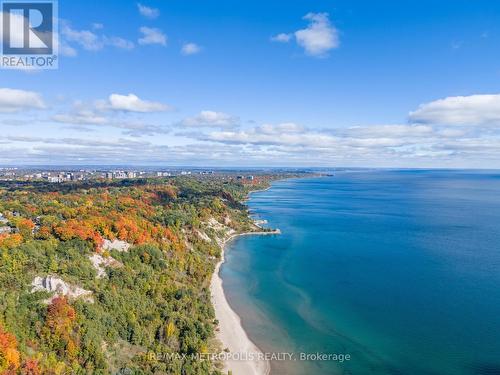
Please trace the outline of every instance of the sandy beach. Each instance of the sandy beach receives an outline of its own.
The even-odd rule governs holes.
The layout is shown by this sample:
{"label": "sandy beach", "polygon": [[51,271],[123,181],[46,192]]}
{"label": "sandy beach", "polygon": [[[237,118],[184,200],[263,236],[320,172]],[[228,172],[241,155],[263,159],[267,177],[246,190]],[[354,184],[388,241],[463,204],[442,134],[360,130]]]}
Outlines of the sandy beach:
{"label": "sandy beach", "polygon": [[[224,348],[228,348],[231,353],[241,353],[248,356],[258,357],[262,352],[249,338],[242,326],[240,318],[230,306],[224,293],[222,280],[219,274],[220,268],[224,261],[224,254],[226,245],[236,237],[244,235],[256,235],[279,234],[279,230],[274,232],[254,232],[234,234],[223,242],[221,260],[217,265],[211,280],[211,295],[216,317],[219,322],[219,332],[217,332],[217,337],[222,343]],[[251,360],[238,360],[240,361],[230,360],[226,361],[225,366],[225,371],[231,370],[233,375],[266,375],[270,373],[270,363],[265,360],[261,360],[254,358]]]}

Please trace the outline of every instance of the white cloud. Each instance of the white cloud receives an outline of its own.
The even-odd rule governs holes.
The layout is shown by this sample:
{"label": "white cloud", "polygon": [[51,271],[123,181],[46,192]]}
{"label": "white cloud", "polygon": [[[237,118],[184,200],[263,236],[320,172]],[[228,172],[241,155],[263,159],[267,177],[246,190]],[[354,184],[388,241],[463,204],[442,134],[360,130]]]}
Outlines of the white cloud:
{"label": "white cloud", "polygon": [[82,110],[72,113],[67,113],[57,114],[52,117],[52,120],[62,123],[73,124],[78,125],[82,124],[87,125],[85,124],[94,125],[102,125],[107,123],[108,119],[101,115],[99,115],[94,112],[90,110]]}
{"label": "white cloud", "polygon": [[240,120],[238,118],[222,112],[218,112],[206,110],[200,112],[197,116],[184,119],[181,124],[188,127],[219,127],[224,128],[236,126]]}
{"label": "white cloud", "polygon": [[425,125],[379,125],[359,127],[352,127],[347,130],[345,134],[361,138],[372,137],[423,137],[432,135],[434,131],[432,127]]}
{"label": "white cloud", "polygon": [[59,54],[63,56],[69,57],[73,57],[77,56],[77,50],[66,43],[64,42],[60,42],[59,45]]}
{"label": "white cloud", "polygon": [[15,89],[5,88],[0,88],[0,112],[18,112],[22,110],[33,109],[42,109],[46,108],[46,107],[42,98],[39,94],[35,92]]}
{"label": "white cloud", "polygon": [[63,49],[63,53],[68,56],[76,56],[76,50],[72,47],[70,43],[75,43],[81,46],[84,50],[91,51],[97,51],[102,50],[105,46],[109,46],[129,50],[135,47],[134,43],[121,37],[101,35],[95,33],[89,30],[79,30],[73,29],[67,22],[62,22],[61,33],[62,38],[60,45]]}
{"label": "white cloud", "polygon": [[132,121],[120,118],[119,119],[105,116],[97,113],[91,110],[80,110],[67,113],[63,113],[57,114],[52,117],[52,120],[59,123],[73,125],[83,125],[77,127],[75,126],[71,128],[78,131],[88,132],[92,130],[94,131],[100,127],[110,127],[122,130],[122,134],[138,137],[147,136],[152,136],[160,134],[168,134],[171,130],[170,126],[157,125],[135,120]]}
{"label": "white cloud", "polygon": [[329,50],[339,47],[339,40],[338,31],[330,22],[328,13],[310,13],[303,17],[306,20],[311,21],[307,28],[295,32],[295,35],[297,43],[304,48],[307,54],[314,56],[324,56]]}
{"label": "white cloud", "polygon": [[441,136],[447,138],[457,138],[462,137],[467,134],[467,131],[463,130],[464,129],[450,128],[447,128],[439,130],[436,132]]}
{"label": "white cloud", "polygon": [[274,135],[284,133],[301,133],[305,130],[302,126],[295,123],[287,122],[289,123],[281,123],[276,125],[268,124],[264,124],[258,128],[264,134]]}
{"label": "white cloud", "polygon": [[302,156],[313,155],[320,157],[338,157],[340,153],[347,159],[355,157],[370,163],[374,160],[384,160],[389,165],[396,158],[406,157],[413,158],[426,153],[428,157],[432,156],[437,157],[445,155],[456,154],[460,147],[458,143],[462,134],[437,131],[427,125],[378,125],[343,129],[339,128],[326,130],[308,129],[294,123],[284,123],[275,125],[267,124],[246,129],[213,131],[205,135],[193,134],[195,138],[205,141],[210,141],[230,145],[249,146],[264,150],[272,149],[294,158]]}
{"label": "white cloud", "polygon": [[271,41],[274,42],[279,42],[286,43],[290,41],[292,37],[292,34],[282,33],[280,33],[270,38]]}
{"label": "white cloud", "polygon": [[[497,106],[493,100],[486,108],[482,99],[483,106],[473,114],[486,116],[480,127],[449,118],[450,104],[448,98],[444,99],[447,124],[438,122],[327,128],[309,128],[293,122],[256,125],[240,122],[239,118],[222,112],[202,111],[195,116],[169,124],[145,122],[148,113],[170,109],[166,104],[144,100],[133,94],[126,95],[112,94],[108,99],[96,102],[76,102],[64,112],[67,102],[58,101],[58,114],[53,115],[52,110],[44,112],[51,121],[67,125],[58,125],[59,137],[31,139],[21,127],[27,124],[47,124],[38,111],[31,116],[25,114],[25,108],[45,108],[42,98],[36,93],[20,90],[0,89],[0,112],[16,112],[1,123],[14,125],[0,136],[3,152],[0,156],[0,162],[29,161],[41,162],[87,160],[104,162],[125,160],[140,163],[162,162],[168,157],[170,161],[178,160],[181,164],[210,163],[233,165],[280,165],[311,166],[328,165],[430,167],[500,167],[500,126],[487,126],[496,122],[497,117],[488,110]],[[118,133],[127,137],[149,137],[150,142],[133,142],[112,138]],[[87,131],[80,140],[64,138],[65,131]],[[435,106],[442,117],[443,102]],[[420,107],[415,113],[424,107],[427,111],[429,103]],[[459,122],[461,127],[452,125]]]}
{"label": "white cloud", "polygon": [[297,146],[320,147],[332,147],[338,144],[341,138],[331,134],[312,130],[308,130],[294,123],[283,123],[278,125],[266,124],[251,128],[240,130],[217,131],[210,133],[208,139],[221,142],[263,145],[278,145]]}
{"label": "white cloud", "polygon": [[201,47],[195,43],[186,43],[182,46],[181,53],[184,55],[193,55],[198,53],[201,51]]}
{"label": "white cloud", "polygon": [[[378,125],[343,129],[339,128],[322,130],[305,128],[294,123],[270,124],[243,129],[209,130],[205,133],[199,128],[189,134],[173,134],[166,140],[155,135],[170,131],[168,127],[126,122],[111,117],[110,123],[105,125],[122,129],[129,136],[154,135],[150,142],[140,142],[136,139],[117,139],[112,136],[101,137],[103,133],[97,133],[101,127],[96,125],[88,136],[79,138],[61,137],[46,138],[27,136],[22,132],[16,136],[0,134],[0,141],[5,152],[0,155],[0,161],[7,162],[14,160],[21,162],[33,161],[37,163],[59,161],[74,162],[78,160],[94,161],[100,163],[119,162],[125,160],[130,163],[147,164],[166,161],[202,165],[213,163],[220,165],[283,166],[375,166],[398,167],[498,167],[500,163],[500,133],[468,135],[453,133],[443,135],[440,130],[430,132],[425,125]],[[187,137],[196,141],[186,143]],[[496,128],[487,128],[493,132]]]}
{"label": "white cloud", "polygon": [[485,125],[500,125],[500,93],[493,95],[477,95],[449,97],[420,105],[416,111],[410,112],[409,117],[410,121],[425,124],[453,125],[474,125],[478,126]]}
{"label": "white cloud", "polygon": [[207,139],[224,143],[242,144],[265,145],[298,146],[314,147],[315,148],[334,147],[339,144],[340,138],[329,134],[322,133],[315,131],[310,131],[300,130],[294,127],[288,130],[289,124],[268,125],[268,124],[248,129],[233,131],[215,131],[210,133]]}
{"label": "white cloud", "polygon": [[92,29],[96,30],[100,30],[104,28],[104,25],[101,23],[92,23]]}
{"label": "white cloud", "polygon": [[157,18],[160,14],[160,13],[159,9],[150,7],[143,5],[140,3],[137,4],[139,12],[142,16],[152,19],[153,19]]}
{"label": "white cloud", "polygon": [[72,28],[67,24],[63,23],[61,30],[61,34],[67,41],[76,43],[86,50],[91,51],[95,51],[99,50],[103,48],[104,44],[98,35],[88,30],[76,30]]}
{"label": "white cloud", "polygon": [[143,35],[143,37],[139,38],[138,43],[142,45],[146,45],[157,44],[164,46],[166,46],[167,42],[167,37],[160,29],[156,28],[151,28],[143,26],[139,30]]}
{"label": "white cloud", "polygon": [[116,94],[111,94],[109,97],[107,102],[97,102],[97,108],[103,110],[111,110],[129,112],[138,112],[142,113],[157,112],[161,112],[171,110],[171,107],[165,104],[157,102],[142,100],[137,96],[133,94],[124,95]]}
{"label": "white cloud", "polygon": [[298,30],[293,33],[281,33],[274,36],[269,39],[273,42],[287,43],[294,37],[297,44],[304,49],[306,54],[315,57],[325,57],[329,51],[339,47],[339,32],[330,22],[328,13],[309,13],[302,18],[309,21],[309,25],[304,29]]}
{"label": "white cloud", "polygon": [[[142,113],[151,112],[159,110],[163,110],[166,106],[159,103],[149,102],[139,99],[135,96],[138,100],[134,101],[130,100],[131,95],[125,97],[120,95],[111,95],[109,101],[99,101],[92,103],[79,101],[75,101],[71,109],[52,116],[50,120],[60,123],[69,125],[72,130],[85,132],[94,131],[107,127],[116,128],[122,130],[122,134],[138,137],[149,135],[165,134],[171,132],[171,127],[143,121],[142,116],[138,116],[137,112]],[[116,111],[122,113],[110,113],[110,111]],[[134,111],[133,117],[129,114]]]}

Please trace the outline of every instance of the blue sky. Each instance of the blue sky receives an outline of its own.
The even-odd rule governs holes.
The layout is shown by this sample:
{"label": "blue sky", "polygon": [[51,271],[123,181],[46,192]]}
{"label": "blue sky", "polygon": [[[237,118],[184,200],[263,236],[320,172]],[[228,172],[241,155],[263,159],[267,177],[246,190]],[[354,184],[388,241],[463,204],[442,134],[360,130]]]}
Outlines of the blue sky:
{"label": "blue sky", "polygon": [[500,168],[500,3],[492,1],[269,1],[97,1],[63,0],[59,1],[60,51],[59,69],[52,71],[22,71],[0,70],[0,164],[137,164],[184,165],[453,167]]}

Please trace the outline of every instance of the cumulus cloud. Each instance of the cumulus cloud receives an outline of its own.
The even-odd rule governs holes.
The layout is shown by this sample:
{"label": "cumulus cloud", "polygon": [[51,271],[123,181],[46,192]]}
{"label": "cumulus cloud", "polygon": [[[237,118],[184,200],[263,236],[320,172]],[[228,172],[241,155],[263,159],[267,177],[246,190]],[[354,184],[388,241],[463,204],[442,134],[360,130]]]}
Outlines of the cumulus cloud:
{"label": "cumulus cloud", "polygon": [[167,37],[160,29],[143,26],[138,30],[144,35],[137,40],[140,45],[147,45],[158,44],[166,47],[167,41]]}
{"label": "cumulus cloud", "polygon": [[226,128],[236,126],[240,120],[236,117],[222,112],[211,111],[209,110],[205,110],[200,112],[197,116],[187,118],[181,121],[181,125],[188,127],[215,127]]}
{"label": "cumulus cloud", "polygon": [[0,112],[18,112],[23,110],[32,109],[42,109],[47,108],[40,94],[35,92],[16,89],[4,88],[0,88]]}
{"label": "cumulus cloud", "polygon": [[111,110],[129,112],[138,112],[142,113],[155,112],[162,112],[167,111],[172,109],[169,105],[158,102],[144,100],[139,98],[137,95],[133,94],[124,95],[116,94],[111,94],[107,101],[103,101],[97,102],[97,108],[103,110]]}
{"label": "cumulus cloud", "polygon": [[50,116],[50,120],[57,123],[68,125],[69,129],[86,132],[107,127],[122,129],[122,134],[140,137],[146,135],[165,134],[171,132],[171,126],[155,124],[145,118],[148,113],[168,111],[171,107],[163,103],[144,100],[133,94],[125,95],[115,94],[111,94],[107,100],[99,100],[92,102],[86,102],[77,100],[73,102],[71,108],[64,109],[60,108],[59,112]]}
{"label": "cumulus cloud", "polygon": [[302,18],[310,22],[306,28],[298,30],[293,33],[281,33],[271,38],[271,41],[285,43],[290,41],[294,37],[297,44],[304,49],[306,54],[315,57],[325,57],[329,51],[339,47],[339,32],[330,22],[328,13],[309,13]]}
{"label": "cumulus cloud", "polygon": [[[498,166],[500,162],[500,136],[498,132],[488,136],[480,135],[447,134],[445,138],[438,129],[429,132],[425,125],[380,125],[339,129],[309,129],[294,123],[268,124],[242,129],[213,130],[208,128],[206,133],[199,129],[189,135],[181,134],[182,138],[166,139],[154,138],[154,143],[134,140],[106,138],[87,139],[73,138],[44,138],[21,135],[13,137],[0,135],[0,141],[10,157],[16,157],[17,161],[30,159],[40,163],[47,160],[68,161],[82,160],[99,162],[120,161],[143,163],[161,162],[165,160],[204,165],[213,161],[221,165],[274,165],[317,166],[321,165],[364,166],[432,166]],[[133,124],[127,125],[129,134],[134,136],[146,133],[148,128],[138,123],[135,130]],[[17,147],[20,143],[34,145],[25,148]],[[185,143],[189,136],[195,142]],[[4,153],[0,160],[8,160]]]}
{"label": "cumulus cloud", "polygon": [[[18,132],[17,136],[4,132],[0,137],[4,152],[0,157],[0,162],[29,160],[38,162],[54,160],[109,162],[115,160],[142,163],[160,162],[166,159],[184,164],[225,163],[229,165],[279,165],[312,166],[327,165],[433,167],[448,166],[471,167],[498,167],[500,163],[500,126],[488,126],[496,122],[495,105],[490,103],[476,112],[485,117],[480,126],[457,120],[420,122],[410,119],[410,123],[328,128],[309,127],[293,122],[254,124],[240,122],[239,118],[223,112],[203,111],[192,117],[168,124],[156,124],[146,121],[149,112],[163,111],[169,108],[166,104],[145,100],[133,94],[126,95],[112,94],[105,100],[94,102],[74,102],[72,110],[62,111],[55,115],[48,111],[50,121],[67,125],[61,128],[62,133],[68,128],[88,131],[81,140],[64,137],[42,138],[27,137],[20,127],[27,123],[32,124],[41,121],[39,112],[30,119],[24,113],[25,106],[44,109],[45,105],[36,93],[28,100],[13,100],[17,96],[10,93],[2,95],[4,89],[0,89],[0,110],[13,113],[7,123],[18,124],[7,129],[9,133]],[[124,140],[124,136],[136,137],[149,136],[152,143],[136,139]],[[436,101],[420,106],[413,114],[422,109]],[[122,136],[115,139],[116,128]],[[3,100],[6,96],[10,101],[7,106]],[[449,104],[446,97],[444,101],[448,112]]]}
{"label": "cumulus cloud", "polygon": [[343,153],[345,157],[364,157],[366,161],[386,155],[388,162],[398,155],[404,157],[416,156],[416,149],[421,153],[425,150],[430,154],[434,151],[436,157],[440,154],[445,154],[446,148],[442,147],[443,143],[448,143],[458,140],[463,134],[448,132],[436,131],[432,127],[424,125],[380,125],[322,130],[305,128],[294,123],[284,123],[276,125],[268,124],[245,129],[213,131],[207,134],[192,134],[201,140],[231,145],[250,146],[268,150],[271,148],[276,151],[292,154],[296,157],[308,154],[328,155],[333,156],[339,153]]}
{"label": "cumulus cloud", "polygon": [[143,16],[150,19],[154,19],[158,17],[159,17],[160,13],[159,9],[146,6],[140,3],[137,4],[137,5],[139,13]]}
{"label": "cumulus cloud", "polygon": [[310,22],[307,28],[295,32],[295,35],[297,43],[304,48],[307,54],[314,56],[324,56],[329,51],[339,46],[338,30],[330,23],[328,13],[310,13],[303,17]]}
{"label": "cumulus cloud", "polygon": [[420,105],[416,111],[410,112],[409,117],[410,121],[427,124],[458,125],[500,125],[500,94],[492,95],[477,95],[449,97]]}
{"label": "cumulus cloud", "polygon": [[201,51],[201,47],[195,43],[185,43],[182,47],[181,49],[181,53],[184,55],[192,55],[197,54]]}

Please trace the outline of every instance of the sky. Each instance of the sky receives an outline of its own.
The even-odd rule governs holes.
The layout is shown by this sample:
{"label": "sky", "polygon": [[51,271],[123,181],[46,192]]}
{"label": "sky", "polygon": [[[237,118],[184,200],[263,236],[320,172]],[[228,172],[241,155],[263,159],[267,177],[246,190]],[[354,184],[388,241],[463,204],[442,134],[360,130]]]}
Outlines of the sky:
{"label": "sky", "polygon": [[59,0],[58,5],[59,68],[55,70],[0,70],[0,165],[86,165],[235,166],[482,168],[500,168],[500,2],[488,0],[403,0],[399,1],[343,0],[254,0],[250,1],[196,0]]}

